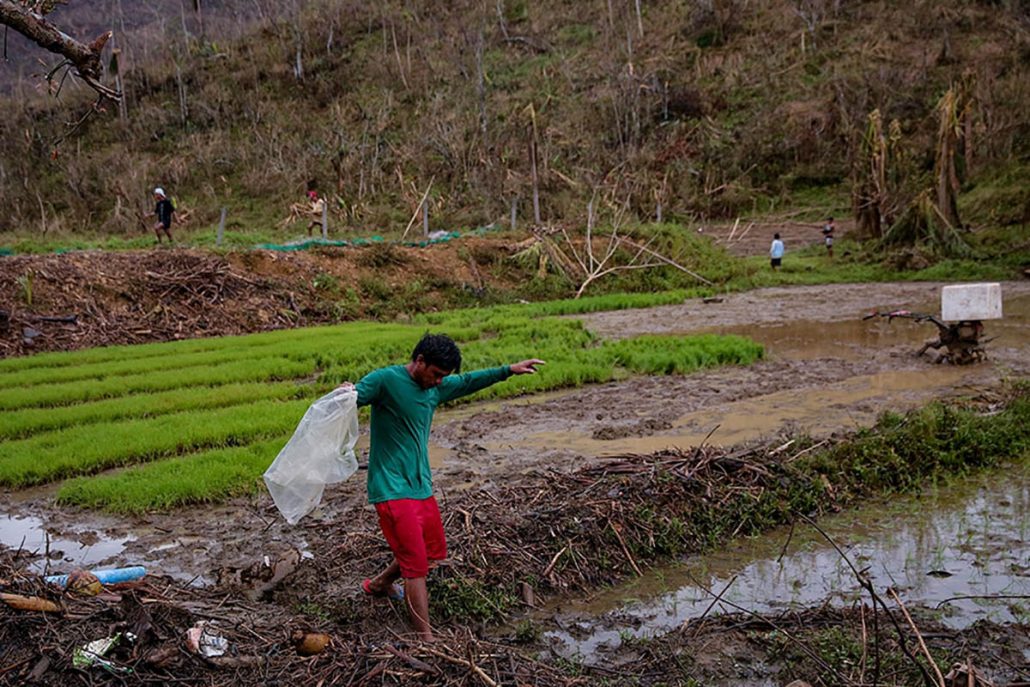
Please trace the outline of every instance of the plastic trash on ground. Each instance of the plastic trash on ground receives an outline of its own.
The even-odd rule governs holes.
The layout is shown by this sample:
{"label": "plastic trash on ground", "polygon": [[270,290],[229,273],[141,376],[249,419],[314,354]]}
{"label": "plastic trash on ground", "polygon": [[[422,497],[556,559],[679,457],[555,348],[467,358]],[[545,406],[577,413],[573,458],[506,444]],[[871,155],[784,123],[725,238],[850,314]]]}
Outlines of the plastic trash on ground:
{"label": "plastic trash on ground", "polygon": [[[94,666],[101,667],[113,673],[127,673],[132,672],[130,668],[116,665],[112,661],[102,658],[119,643],[123,636],[120,632],[111,636],[93,641],[75,649],[73,653],[72,663],[75,668],[86,668]],[[126,633],[125,638],[131,642],[136,638],[130,633]]]}
{"label": "plastic trash on ground", "polygon": [[338,388],[315,401],[304,415],[293,435],[264,474],[264,480],[276,506],[288,523],[295,524],[319,504],[326,485],[345,480],[357,471],[357,461],[353,451],[358,438],[357,392],[352,388],[344,389]]}
{"label": "plastic trash on ground", "polygon": [[[131,567],[112,569],[101,569],[88,571],[88,574],[94,577],[103,585],[108,585],[137,580],[143,577],[146,573],[146,569],[142,566],[131,566]],[[66,587],[75,582],[76,576],[83,575],[82,571],[75,571],[69,575],[54,575],[43,578],[47,583],[62,587]]]}
{"label": "plastic trash on ground", "polygon": [[191,652],[207,658],[222,656],[227,652],[229,647],[227,639],[211,631],[207,621],[201,621],[187,631],[186,642],[187,647]]}

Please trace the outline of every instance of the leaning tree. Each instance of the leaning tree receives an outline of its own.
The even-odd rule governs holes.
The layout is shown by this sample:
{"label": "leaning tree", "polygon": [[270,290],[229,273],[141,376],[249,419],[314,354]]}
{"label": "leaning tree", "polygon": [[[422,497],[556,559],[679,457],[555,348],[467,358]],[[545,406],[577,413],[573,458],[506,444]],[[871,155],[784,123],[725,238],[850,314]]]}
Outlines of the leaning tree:
{"label": "leaning tree", "polygon": [[64,59],[47,74],[48,81],[59,85],[68,71],[72,71],[99,94],[100,99],[120,100],[121,93],[101,83],[102,66],[101,54],[105,45],[112,35],[111,30],[103,33],[90,43],[84,43],[66,34],[45,18],[57,4],[63,4],[65,0],[0,0],[0,23],[16,31],[46,50]]}

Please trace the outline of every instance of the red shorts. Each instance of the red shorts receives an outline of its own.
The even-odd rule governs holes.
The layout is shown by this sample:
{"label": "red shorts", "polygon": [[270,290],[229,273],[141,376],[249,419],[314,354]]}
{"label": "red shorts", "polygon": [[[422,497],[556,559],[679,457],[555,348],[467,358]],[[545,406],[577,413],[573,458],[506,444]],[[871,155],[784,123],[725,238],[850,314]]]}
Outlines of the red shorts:
{"label": "red shorts", "polygon": [[402,577],[407,579],[425,577],[429,569],[429,562],[443,560],[446,556],[446,542],[439,509],[434,496],[423,500],[411,499],[392,500],[375,504],[382,531],[399,564]]}

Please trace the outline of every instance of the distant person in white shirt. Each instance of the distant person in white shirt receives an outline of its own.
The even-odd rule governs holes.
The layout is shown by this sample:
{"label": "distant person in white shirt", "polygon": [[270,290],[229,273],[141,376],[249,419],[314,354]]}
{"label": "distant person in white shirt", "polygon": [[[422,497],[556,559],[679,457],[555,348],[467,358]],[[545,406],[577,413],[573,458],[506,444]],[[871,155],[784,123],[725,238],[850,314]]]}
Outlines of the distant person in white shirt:
{"label": "distant person in white shirt", "polygon": [[827,250],[828,257],[833,258],[833,248],[835,225],[834,219],[831,215],[827,220],[826,224],[822,227],[822,232]]}
{"label": "distant person in white shirt", "polygon": [[774,270],[778,269],[781,265],[783,256],[785,251],[785,247],[779,233],[775,233],[770,249],[771,267]]}

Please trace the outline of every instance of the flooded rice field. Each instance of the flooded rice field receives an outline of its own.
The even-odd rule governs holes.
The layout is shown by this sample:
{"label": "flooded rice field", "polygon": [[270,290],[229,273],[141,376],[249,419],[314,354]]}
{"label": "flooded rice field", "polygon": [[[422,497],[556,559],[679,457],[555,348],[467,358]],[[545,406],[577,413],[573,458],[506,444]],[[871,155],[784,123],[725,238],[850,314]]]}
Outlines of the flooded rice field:
{"label": "flooded rice field", "polygon": [[[961,630],[980,620],[1026,623],[1030,618],[1026,600],[1030,593],[1030,470],[1026,464],[1003,471],[955,482],[920,495],[875,503],[821,520],[820,525],[859,570],[866,570],[875,588],[893,587],[909,603],[938,609],[943,625]],[[835,548],[815,529],[799,523],[793,532],[785,528],[755,538],[740,540],[712,554],[695,556],[678,565],[651,571],[629,584],[600,593],[589,600],[550,609],[556,629],[545,634],[545,639],[557,654],[596,663],[628,641],[658,637],[708,616],[742,611],[770,615],[829,604],[842,607],[860,600],[868,601],[850,568]]]}

